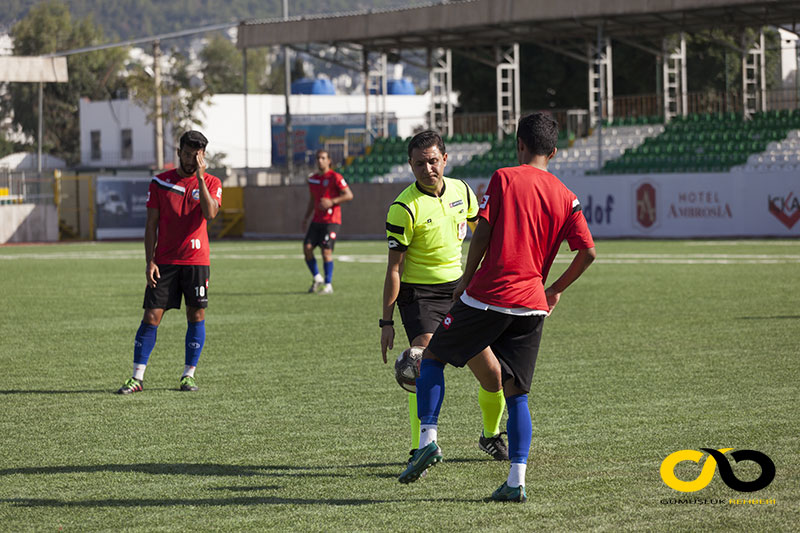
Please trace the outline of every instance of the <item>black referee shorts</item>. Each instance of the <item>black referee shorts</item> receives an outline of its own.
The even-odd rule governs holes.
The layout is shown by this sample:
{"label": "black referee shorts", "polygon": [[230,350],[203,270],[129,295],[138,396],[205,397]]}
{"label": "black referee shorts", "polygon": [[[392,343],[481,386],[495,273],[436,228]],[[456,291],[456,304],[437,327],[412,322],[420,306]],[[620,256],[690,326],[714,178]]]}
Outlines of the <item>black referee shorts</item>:
{"label": "black referee shorts", "polygon": [[542,333],[544,315],[517,316],[490,310],[478,310],[457,300],[436,330],[428,348],[437,358],[453,366],[462,367],[473,357],[489,345],[501,365],[503,382],[513,378],[516,386],[527,393],[530,389]]}
{"label": "black referee shorts", "polygon": [[412,340],[422,334],[434,332],[452,306],[452,294],[459,280],[440,284],[417,284],[401,283],[397,303],[405,330],[410,344]]}

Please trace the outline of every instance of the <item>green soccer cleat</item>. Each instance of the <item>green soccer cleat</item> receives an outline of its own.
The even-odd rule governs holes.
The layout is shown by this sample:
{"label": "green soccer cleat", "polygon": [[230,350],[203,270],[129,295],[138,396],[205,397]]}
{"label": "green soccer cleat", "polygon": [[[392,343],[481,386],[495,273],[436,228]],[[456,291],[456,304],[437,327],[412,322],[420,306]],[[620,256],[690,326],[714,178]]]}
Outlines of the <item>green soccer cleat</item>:
{"label": "green soccer cleat", "polygon": [[195,378],[191,376],[186,375],[181,378],[180,383],[180,391],[197,391],[198,389]]}
{"label": "green soccer cleat", "polygon": [[517,502],[521,503],[526,501],[527,499],[524,486],[514,487],[509,487],[505,481],[499,488],[492,493],[491,498],[493,501],[512,502]]}
{"label": "green soccer cleat", "polygon": [[143,382],[135,378],[132,377],[125,381],[122,387],[118,389],[117,394],[126,395],[143,391]]}
{"label": "green soccer cleat", "polygon": [[415,451],[409,461],[406,469],[399,476],[398,481],[402,483],[410,483],[415,481],[423,475],[429,467],[431,467],[442,460],[442,454],[441,450],[435,442],[431,442],[426,446]]}

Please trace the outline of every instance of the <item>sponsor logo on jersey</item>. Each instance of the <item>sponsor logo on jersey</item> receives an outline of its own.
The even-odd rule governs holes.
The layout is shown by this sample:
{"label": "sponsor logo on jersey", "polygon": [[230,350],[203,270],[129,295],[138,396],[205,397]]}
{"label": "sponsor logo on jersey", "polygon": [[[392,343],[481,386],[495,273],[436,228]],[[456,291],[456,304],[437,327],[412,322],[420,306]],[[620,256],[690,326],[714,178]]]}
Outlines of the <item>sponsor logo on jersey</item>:
{"label": "sponsor logo on jersey", "polygon": [[459,240],[463,240],[466,236],[467,232],[467,225],[466,221],[461,221],[458,226],[458,238]]}
{"label": "sponsor logo on jersey", "polygon": [[389,239],[388,242],[388,246],[390,249],[399,247],[401,245],[400,244],[397,240],[393,239]]}
{"label": "sponsor logo on jersey", "polygon": [[322,181],[323,186],[327,187],[329,183],[329,181],[330,180],[326,179]]}
{"label": "sponsor logo on jersey", "polygon": [[463,205],[464,201],[460,199],[458,200],[450,203],[449,206],[451,208],[456,207],[460,205]]}
{"label": "sponsor logo on jersey", "polygon": [[199,200],[200,196],[200,194],[199,189],[193,189],[192,192],[192,198],[195,200]]}
{"label": "sponsor logo on jersey", "polygon": [[490,197],[489,195],[484,195],[479,206],[480,209],[484,209],[486,206]]}

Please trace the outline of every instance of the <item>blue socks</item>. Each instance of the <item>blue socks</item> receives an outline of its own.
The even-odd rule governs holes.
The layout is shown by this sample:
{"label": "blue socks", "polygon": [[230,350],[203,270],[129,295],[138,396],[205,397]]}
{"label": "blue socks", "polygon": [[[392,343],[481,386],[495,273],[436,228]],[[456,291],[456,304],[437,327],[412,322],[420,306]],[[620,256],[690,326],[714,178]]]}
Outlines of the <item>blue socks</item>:
{"label": "blue socks", "polygon": [[522,394],[506,398],[506,402],[508,411],[508,419],[507,423],[509,458],[511,463],[519,463],[526,464],[530,449],[532,438],[532,422],[528,404],[528,394]]}
{"label": "blue socks", "polygon": [[158,326],[151,325],[141,322],[140,326],[135,336],[134,351],[134,364],[142,365],[146,365],[153,350],[156,342],[157,330]]}
{"label": "blue socks", "polygon": [[318,270],[316,258],[313,258],[309,260],[306,260],[306,263],[312,275],[315,276],[319,275],[319,270]]}
{"label": "blue socks", "polygon": [[422,359],[420,369],[420,376],[416,381],[418,416],[422,425],[436,425],[443,399],[445,390],[444,371],[445,364],[432,359]]}
{"label": "blue socks", "polygon": [[195,367],[201,354],[205,339],[205,320],[197,322],[188,322],[186,335],[185,356],[185,365]]}
{"label": "blue socks", "polygon": [[334,265],[333,261],[329,261],[331,262],[324,262],[324,270],[325,274],[324,278],[326,284],[330,284],[331,283]]}

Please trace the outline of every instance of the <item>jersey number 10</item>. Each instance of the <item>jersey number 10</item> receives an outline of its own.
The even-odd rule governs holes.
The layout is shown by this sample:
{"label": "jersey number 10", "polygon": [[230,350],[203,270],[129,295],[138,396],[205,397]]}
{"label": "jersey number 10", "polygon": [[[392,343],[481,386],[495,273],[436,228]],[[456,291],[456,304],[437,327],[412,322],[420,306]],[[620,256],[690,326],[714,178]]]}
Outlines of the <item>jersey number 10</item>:
{"label": "jersey number 10", "polygon": [[201,243],[200,239],[190,239],[190,243],[191,249],[200,249],[201,247]]}

